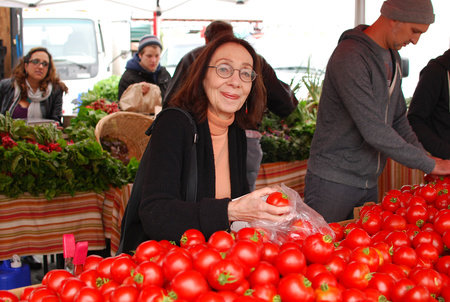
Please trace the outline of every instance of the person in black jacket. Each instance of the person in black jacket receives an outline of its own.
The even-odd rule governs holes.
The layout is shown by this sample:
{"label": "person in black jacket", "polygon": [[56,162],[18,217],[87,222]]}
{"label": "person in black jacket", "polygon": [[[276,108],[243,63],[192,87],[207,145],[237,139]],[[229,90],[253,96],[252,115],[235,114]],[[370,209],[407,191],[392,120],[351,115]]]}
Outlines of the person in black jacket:
{"label": "person in black jacket", "polygon": [[450,85],[450,48],[442,55],[434,59],[430,60],[426,67],[423,68],[420,74],[420,78],[412,99],[408,112],[408,119],[419,140],[427,151],[432,155],[444,159],[450,159],[450,109],[449,105]]}
{"label": "person in black jacket", "polygon": [[[153,35],[145,35],[140,39],[138,51],[126,64],[126,70],[123,74],[119,82],[118,95],[119,100],[126,89],[131,85],[137,83],[149,83],[157,85],[161,91],[161,97],[163,97],[165,93],[171,77],[166,68],[160,65],[160,57],[162,49],[162,45],[159,39]],[[149,91],[150,85],[143,86],[143,92],[144,96]]]}
{"label": "person in black jacket", "polygon": [[[289,85],[278,79],[274,70],[262,56],[258,55],[261,66],[261,75],[267,94],[267,108],[272,112],[281,117],[285,117],[292,113],[298,104],[297,100]],[[233,35],[233,28],[231,24],[220,20],[217,20],[210,23],[205,30],[204,36],[206,45],[197,48],[185,54],[178,64],[163,99],[163,106],[164,108],[179,88],[186,77],[189,68],[207,44],[223,34]],[[257,125],[252,128],[246,129],[248,149],[247,160],[247,178],[252,191],[255,187],[255,183],[259,170],[262,158],[262,150],[260,144],[261,134],[257,131],[258,127]]]}
{"label": "person in black jacket", "polygon": [[67,93],[69,88],[61,81],[57,75],[52,57],[46,48],[40,47],[32,48],[19,62],[12,72],[12,77],[7,79],[0,80],[0,114],[10,113],[12,118],[19,118],[29,120],[51,119],[56,121],[61,125],[63,92]]}
{"label": "person in black jacket", "polygon": [[154,126],[151,138],[141,161],[122,223],[122,234],[119,252],[129,252],[146,240],[171,240],[179,243],[182,235],[187,229],[199,229],[207,238],[217,230],[230,230],[230,224],[234,221],[251,221],[263,219],[271,221],[282,221],[289,212],[289,207],[277,207],[268,204],[261,198],[277,190],[267,187],[250,193],[246,177],[246,140],[244,128],[254,127],[261,120],[265,105],[265,94],[258,57],[248,42],[230,35],[225,35],[208,44],[194,63],[183,85],[170,101],[168,106],[182,109],[191,114],[197,126],[198,140],[195,148],[197,156],[197,187],[195,201],[187,201],[186,194],[190,171],[190,153],[193,137],[193,130],[188,118],[178,110],[163,110]]}

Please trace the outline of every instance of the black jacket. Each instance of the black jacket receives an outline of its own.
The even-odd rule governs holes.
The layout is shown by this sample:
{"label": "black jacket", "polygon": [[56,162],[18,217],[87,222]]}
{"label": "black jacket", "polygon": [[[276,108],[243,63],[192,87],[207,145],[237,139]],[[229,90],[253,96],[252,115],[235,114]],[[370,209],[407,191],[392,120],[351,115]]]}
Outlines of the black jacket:
{"label": "black jacket", "polygon": [[[193,203],[185,201],[185,194],[189,172],[188,167],[190,160],[190,149],[192,145],[193,131],[188,118],[178,111],[170,110],[161,116],[153,131],[147,148],[141,160],[132,191],[122,223],[122,233],[123,249],[118,252],[128,252],[135,249],[141,242],[151,239],[157,240],[168,239],[178,243],[185,230],[193,228],[198,229],[208,238],[215,231],[229,229],[228,212],[228,205],[230,198],[215,199],[215,171],[214,158],[211,137],[207,120],[197,125],[198,132],[197,153],[197,171],[198,175],[197,190],[197,202]],[[236,198],[249,192],[246,176],[246,141],[245,132],[234,123],[228,129],[231,188],[231,198]],[[132,214],[129,209],[138,204],[136,212]],[[129,223],[124,223],[127,216],[131,219]]]}
{"label": "black jacket", "polygon": [[[63,90],[59,86],[53,85],[52,91],[49,97],[45,100],[40,103],[41,110],[43,114],[43,119],[49,119],[57,121],[61,124],[62,110],[63,94]],[[13,79],[9,78],[0,81],[0,113],[4,114],[11,109],[11,106],[15,107],[19,101],[13,102],[14,94],[14,90]]]}
{"label": "black jacket", "polygon": [[137,54],[127,62],[126,69],[121,78],[119,82],[118,92],[118,96],[119,100],[125,90],[131,85],[136,83],[145,82],[151,83],[156,85],[160,87],[161,93],[161,97],[163,98],[165,94],[170,81],[171,77],[169,73],[165,67],[159,66],[155,72],[151,72],[147,71],[140,66],[139,61]]}
{"label": "black jacket", "polygon": [[450,159],[450,132],[449,81],[448,74],[450,70],[450,48],[442,55],[434,59],[430,60],[426,67],[421,71],[419,81],[413,96],[408,113],[408,118],[412,127],[425,149],[434,156],[445,159]]}
{"label": "black jacket", "polygon": [[[298,102],[289,85],[283,82],[278,79],[275,72],[268,62],[261,56],[259,56],[261,64],[263,82],[267,92],[267,106],[270,111],[281,117],[286,117],[294,110],[298,103]],[[165,106],[170,99],[179,88],[180,88],[184,78],[188,74],[188,69],[204,48],[206,46],[201,46],[187,53],[180,61],[177,66],[165,95],[163,95],[163,106]]]}

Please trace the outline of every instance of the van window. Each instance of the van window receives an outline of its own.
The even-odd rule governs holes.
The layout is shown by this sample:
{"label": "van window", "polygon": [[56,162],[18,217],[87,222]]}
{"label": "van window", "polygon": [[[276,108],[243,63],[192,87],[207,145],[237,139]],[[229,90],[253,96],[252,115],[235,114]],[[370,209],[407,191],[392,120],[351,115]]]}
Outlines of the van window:
{"label": "van window", "polygon": [[47,48],[52,55],[57,70],[62,80],[89,78],[95,77],[98,72],[98,52],[96,40],[95,26],[93,20],[83,19],[34,18],[25,18],[23,22],[23,31],[24,53],[26,54],[31,48],[41,46]]}

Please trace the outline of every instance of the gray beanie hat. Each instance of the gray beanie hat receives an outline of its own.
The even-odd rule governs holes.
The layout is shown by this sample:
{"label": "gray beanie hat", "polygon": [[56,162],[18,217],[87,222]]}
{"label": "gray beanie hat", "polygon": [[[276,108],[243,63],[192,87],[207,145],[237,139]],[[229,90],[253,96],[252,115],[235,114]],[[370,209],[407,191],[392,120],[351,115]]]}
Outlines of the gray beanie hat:
{"label": "gray beanie hat", "polygon": [[434,23],[435,17],[431,0],[388,0],[383,3],[380,11],[382,15],[390,19],[405,22],[415,23],[422,24],[429,24]]}
{"label": "gray beanie hat", "polygon": [[140,39],[139,43],[138,52],[141,52],[142,49],[147,46],[152,45],[159,46],[162,50],[162,45],[159,39],[154,35],[145,35]]}

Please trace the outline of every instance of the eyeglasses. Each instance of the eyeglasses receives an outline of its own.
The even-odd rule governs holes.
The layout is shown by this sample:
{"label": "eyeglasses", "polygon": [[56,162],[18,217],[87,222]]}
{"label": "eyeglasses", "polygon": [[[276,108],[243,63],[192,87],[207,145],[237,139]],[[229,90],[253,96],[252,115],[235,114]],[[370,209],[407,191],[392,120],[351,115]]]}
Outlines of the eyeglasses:
{"label": "eyeglasses", "polygon": [[43,65],[41,66],[45,68],[49,66],[49,63],[45,61],[42,61],[42,62],[38,59],[35,59],[28,61],[34,65]]}
{"label": "eyeglasses", "polygon": [[229,78],[233,75],[235,70],[238,70],[240,79],[245,82],[250,82],[254,81],[257,75],[255,71],[254,70],[250,68],[234,69],[233,67],[228,64],[223,63],[216,66],[207,66],[210,68],[215,68],[218,76],[225,79]]}

